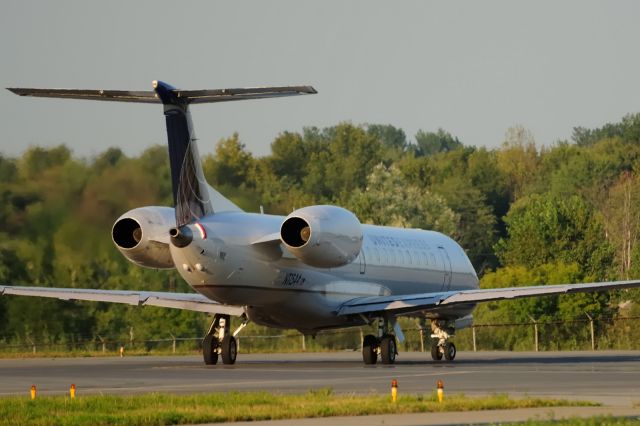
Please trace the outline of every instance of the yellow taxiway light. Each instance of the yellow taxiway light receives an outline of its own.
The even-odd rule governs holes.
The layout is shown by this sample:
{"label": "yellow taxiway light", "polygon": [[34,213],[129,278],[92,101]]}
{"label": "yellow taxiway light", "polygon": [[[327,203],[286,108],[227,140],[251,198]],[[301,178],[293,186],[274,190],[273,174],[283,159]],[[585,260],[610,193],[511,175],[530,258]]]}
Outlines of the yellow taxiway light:
{"label": "yellow taxiway light", "polygon": [[444,394],[444,384],[442,380],[438,380],[437,383],[437,395],[439,403],[441,403],[443,402]]}
{"label": "yellow taxiway light", "polygon": [[397,402],[398,384],[397,380],[395,379],[394,378],[391,382],[391,392],[392,402]]}

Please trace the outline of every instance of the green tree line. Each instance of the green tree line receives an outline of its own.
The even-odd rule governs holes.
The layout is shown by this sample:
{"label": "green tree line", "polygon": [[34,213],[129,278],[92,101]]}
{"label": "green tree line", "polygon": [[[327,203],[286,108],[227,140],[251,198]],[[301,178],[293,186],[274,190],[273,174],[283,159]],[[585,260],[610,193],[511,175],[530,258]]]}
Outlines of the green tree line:
{"label": "green tree line", "polygon": [[[432,229],[451,235],[467,252],[485,288],[623,279],[640,276],[640,114],[633,114],[597,129],[575,128],[572,139],[545,146],[536,143],[532,134],[522,127],[509,128],[500,147],[492,149],[473,146],[443,130],[420,131],[410,140],[403,130],[390,125],[356,125],[346,122],[322,129],[311,127],[299,132],[283,132],[272,141],[270,155],[256,158],[235,134],[216,143],[212,154],[202,157],[207,180],[245,210],[284,215],[302,206],[325,203],[336,204],[352,210],[363,223]],[[125,211],[142,205],[172,205],[167,146],[152,146],[136,157],[126,156],[119,148],[111,148],[90,159],[76,157],[64,144],[54,148],[30,147],[18,159],[0,155],[0,284],[183,291],[190,290],[176,273],[138,268],[122,257],[110,241],[110,226]],[[139,340],[160,335],[193,336],[202,334],[208,320],[203,314],[168,309],[136,308],[114,304],[65,302],[35,298],[0,297],[0,343],[28,338],[56,342],[75,336],[129,336],[132,326]],[[477,323],[521,323],[536,319],[541,321],[590,315],[600,318],[640,314],[638,291],[618,291],[481,304],[474,315]],[[505,331],[487,337],[509,348],[517,347],[518,336]],[[580,337],[569,328],[561,338],[580,344]],[[607,332],[607,322],[599,321],[599,333]],[[254,326],[253,332],[272,332]]]}

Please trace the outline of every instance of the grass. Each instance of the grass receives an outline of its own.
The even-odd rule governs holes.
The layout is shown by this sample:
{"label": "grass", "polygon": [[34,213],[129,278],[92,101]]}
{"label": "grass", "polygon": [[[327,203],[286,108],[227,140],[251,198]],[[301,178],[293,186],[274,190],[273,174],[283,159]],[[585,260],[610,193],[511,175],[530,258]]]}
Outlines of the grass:
{"label": "grass", "polygon": [[480,397],[467,397],[463,395],[447,395],[443,403],[438,403],[436,393],[425,395],[400,395],[397,403],[390,402],[390,396],[334,395],[329,387],[296,395],[282,395],[263,392],[239,392],[181,395],[153,393],[133,396],[79,396],[73,400],[65,396],[39,397],[35,400],[24,397],[0,398],[0,425],[120,425],[162,425],[194,423],[247,421],[319,417],[428,412],[461,411],[564,406],[592,406],[598,404],[563,400],[534,398],[530,397],[514,399],[502,394]]}

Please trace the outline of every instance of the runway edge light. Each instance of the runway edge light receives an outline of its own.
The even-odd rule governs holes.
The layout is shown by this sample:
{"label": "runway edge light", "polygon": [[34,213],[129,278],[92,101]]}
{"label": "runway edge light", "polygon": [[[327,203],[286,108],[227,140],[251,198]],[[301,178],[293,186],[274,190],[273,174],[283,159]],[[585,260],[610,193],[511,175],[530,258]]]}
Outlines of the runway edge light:
{"label": "runway edge light", "polygon": [[444,384],[442,380],[438,380],[437,383],[437,395],[439,403],[441,403],[443,402],[444,394]]}
{"label": "runway edge light", "polygon": [[391,382],[391,392],[392,402],[397,402],[398,383],[396,379],[393,379]]}
{"label": "runway edge light", "polygon": [[70,398],[73,399],[75,398],[76,394],[76,386],[75,384],[71,384],[70,389]]}
{"label": "runway edge light", "polygon": [[36,387],[35,385],[32,385],[30,391],[31,398],[33,401],[36,397],[37,392]]}

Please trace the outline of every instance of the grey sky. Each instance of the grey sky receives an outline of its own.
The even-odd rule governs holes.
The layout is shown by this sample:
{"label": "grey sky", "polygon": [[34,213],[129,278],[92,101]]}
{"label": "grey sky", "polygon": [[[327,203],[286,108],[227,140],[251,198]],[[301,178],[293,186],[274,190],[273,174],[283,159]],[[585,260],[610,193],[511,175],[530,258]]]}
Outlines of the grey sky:
{"label": "grey sky", "polygon": [[[392,124],[403,129],[412,140],[418,129],[436,130],[439,126],[459,137],[465,144],[499,146],[508,127],[520,124],[531,130],[539,144],[548,144],[571,135],[572,126],[596,127],[640,110],[640,24],[640,3],[635,1],[459,1],[231,1],[54,1],[4,0],[0,17],[1,84],[5,87],[67,87],[151,90],[151,80],[160,79],[181,88],[196,89],[266,85],[311,84],[320,92],[317,96],[196,106],[192,112],[202,152],[212,152],[215,141],[238,131],[243,142],[257,155],[266,154],[274,137],[283,130],[299,131],[305,126],[331,126],[340,122]],[[127,154],[137,154],[152,143],[166,143],[161,106],[18,98],[3,89],[0,93],[1,154],[18,155],[31,144],[46,145],[65,143],[81,156],[92,156],[111,146],[120,146]]]}

